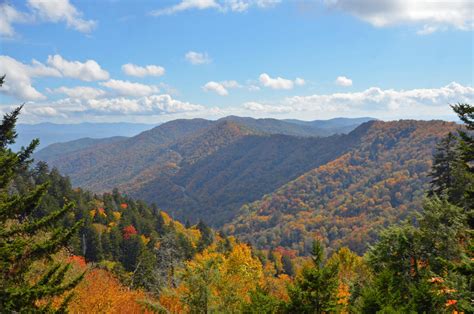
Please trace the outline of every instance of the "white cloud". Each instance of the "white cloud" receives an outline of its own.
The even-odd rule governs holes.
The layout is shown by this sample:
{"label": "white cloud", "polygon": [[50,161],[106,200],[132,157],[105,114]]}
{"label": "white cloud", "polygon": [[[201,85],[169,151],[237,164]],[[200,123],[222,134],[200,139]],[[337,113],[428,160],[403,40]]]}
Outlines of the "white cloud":
{"label": "white cloud", "polygon": [[305,82],[302,78],[298,78],[294,81],[287,79],[286,79],[279,77],[274,78],[270,77],[267,73],[263,73],[259,76],[259,80],[262,85],[273,89],[283,89],[288,90],[293,89],[293,88],[295,84],[300,86],[305,84]]}
{"label": "white cloud", "polygon": [[453,114],[448,105],[459,102],[465,102],[470,103],[474,102],[474,86],[463,86],[455,81],[443,87],[405,90],[383,89],[372,87],[361,92],[325,94],[318,94],[307,96],[298,96],[288,97],[275,104],[262,104],[262,106],[244,104],[243,107],[252,111],[269,113],[284,112],[287,108],[293,115],[300,113],[304,117],[312,116],[316,117],[353,116],[373,116],[390,119],[412,117],[441,116]]}
{"label": "white cloud", "polygon": [[234,88],[238,88],[242,87],[237,81],[233,80],[228,80],[224,81],[219,82],[225,87],[230,89]]}
{"label": "white cloud", "polygon": [[233,80],[228,80],[226,81],[217,82],[213,81],[208,82],[201,88],[205,91],[212,91],[216,93],[221,96],[226,96],[230,93],[228,93],[228,89],[233,89],[242,87],[237,81]]}
{"label": "white cloud", "polygon": [[115,91],[118,95],[125,96],[132,96],[137,97],[150,95],[159,92],[159,88],[156,86],[137,83],[126,81],[112,79],[105,82],[101,82],[100,85],[111,89]]}
{"label": "white cloud", "polygon": [[219,4],[214,0],[183,0],[175,5],[164,9],[152,11],[151,15],[157,16],[174,14],[175,13],[192,9],[198,9],[200,10],[212,8],[219,8]]}
{"label": "white cloud", "polygon": [[150,12],[151,15],[156,16],[169,15],[184,11],[191,10],[198,10],[213,9],[217,10],[221,12],[244,12],[252,7],[267,8],[272,7],[281,2],[281,0],[181,0],[180,2],[172,6]]}
{"label": "white cloud", "polygon": [[62,56],[58,55],[48,56],[47,64],[55,68],[61,72],[63,76],[77,79],[85,81],[107,80],[109,77],[109,73],[101,68],[97,62],[93,60],[88,60],[84,63],[77,61],[71,61],[65,60]]}
{"label": "white cloud", "polygon": [[18,11],[12,6],[5,2],[0,4],[0,35],[9,37],[14,36],[15,32],[13,28],[13,24],[18,23],[25,23],[28,19],[28,15],[24,13]]}
{"label": "white cloud", "polygon": [[442,0],[438,1],[428,0],[386,0],[382,1],[374,0],[324,0],[325,4],[331,8],[347,12],[377,27],[405,24],[422,25],[423,29],[417,33],[422,34],[426,34],[431,33],[443,27],[451,27],[461,30],[470,30],[474,29],[474,2],[471,0]]}
{"label": "white cloud", "polygon": [[335,81],[336,84],[340,86],[347,87],[352,86],[353,83],[352,80],[344,76],[339,76]]}
{"label": "white cloud", "polygon": [[35,107],[25,106],[23,110],[22,114],[32,115],[36,116],[49,118],[52,117],[58,117],[58,116],[62,117],[66,117],[66,115],[60,112],[54,108],[50,106],[39,107]]}
{"label": "white cloud", "polygon": [[140,77],[151,76],[161,76],[165,74],[165,70],[162,66],[152,65],[140,66],[133,64],[130,63],[122,65],[122,71],[126,74],[132,76]]}
{"label": "white cloud", "polygon": [[65,22],[70,27],[78,31],[87,33],[92,31],[96,25],[96,21],[82,19],[82,13],[75,8],[68,0],[29,0],[28,4],[35,12],[39,18],[45,21],[57,23],[58,22]]}
{"label": "white cloud", "polygon": [[247,102],[243,104],[244,108],[251,111],[265,113],[288,113],[293,111],[293,108],[289,106],[279,105],[272,105],[262,104],[258,102]]}
{"label": "white cloud", "polygon": [[60,87],[55,89],[49,90],[51,92],[64,94],[70,97],[75,98],[90,99],[94,99],[106,95],[105,91],[102,90],[97,88],[85,86],[78,86],[76,87]]}
{"label": "white cloud", "polygon": [[212,81],[208,82],[201,88],[206,91],[212,91],[216,93],[221,96],[227,96],[228,94],[228,92],[226,88],[220,83]]}
{"label": "white cloud", "polygon": [[190,51],[185,54],[185,59],[189,62],[194,65],[206,64],[211,62],[212,61],[209,57],[207,53],[202,53],[191,51]]}
{"label": "white cloud", "polygon": [[0,88],[0,92],[15,97],[20,100],[41,100],[47,98],[32,86],[32,78],[39,77],[60,77],[61,73],[57,69],[49,67],[35,60],[32,61],[31,65],[20,62],[11,57],[2,55],[0,58],[0,73],[6,74],[6,81],[2,88]]}
{"label": "white cloud", "polygon": [[163,94],[161,95],[154,95],[137,98],[118,97],[114,98],[86,99],[78,101],[77,99],[65,99],[57,103],[64,113],[67,113],[73,111],[79,111],[83,113],[112,114],[140,115],[147,114],[168,114],[197,111],[201,110],[205,107],[198,105],[173,99],[169,94]]}

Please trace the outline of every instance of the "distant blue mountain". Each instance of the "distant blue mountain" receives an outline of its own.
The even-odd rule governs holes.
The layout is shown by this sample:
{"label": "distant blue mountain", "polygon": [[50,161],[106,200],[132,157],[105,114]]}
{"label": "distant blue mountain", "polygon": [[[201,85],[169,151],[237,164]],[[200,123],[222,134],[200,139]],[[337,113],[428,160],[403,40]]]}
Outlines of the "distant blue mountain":
{"label": "distant blue mountain", "polygon": [[94,139],[120,136],[131,137],[136,135],[155,126],[150,124],[128,123],[91,123],[69,124],[39,123],[41,124],[18,124],[17,129],[18,137],[16,143],[12,148],[17,149],[30,143],[33,138],[40,138],[40,149],[54,143],[59,143],[76,140],[82,138],[90,138]]}

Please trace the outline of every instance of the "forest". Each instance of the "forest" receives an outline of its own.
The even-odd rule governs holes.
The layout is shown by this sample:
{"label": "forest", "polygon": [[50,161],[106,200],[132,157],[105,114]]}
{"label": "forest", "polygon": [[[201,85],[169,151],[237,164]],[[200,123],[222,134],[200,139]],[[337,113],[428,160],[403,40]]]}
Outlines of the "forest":
{"label": "forest", "polygon": [[[360,145],[327,163],[322,163],[254,203],[242,206],[233,221],[220,230],[212,228],[203,220],[181,222],[157,206],[129,196],[117,188],[105,193],[73,186],[68,178],[44,162],[34,162],[33,156],[38,140],[16,151],[11,149],[17,135],[15,128],[23,106],[4,115],[0,128],[0,312],[5,313],[287,313],[474,313],[474,244],[473,237],[474,220],[474,106],[462,103],[451,106],[463,123],[399,121],[387,123],[370,121],[361,132]],[[204,155],[221,144],[217,139],[208,147],[190,137],[179,149]],[[225,121],[228,138],[238,138],[252,131]],[[197,164],[196,155],[183,153],[190,165]],[[134,149],[147,147],[136,142]]]}

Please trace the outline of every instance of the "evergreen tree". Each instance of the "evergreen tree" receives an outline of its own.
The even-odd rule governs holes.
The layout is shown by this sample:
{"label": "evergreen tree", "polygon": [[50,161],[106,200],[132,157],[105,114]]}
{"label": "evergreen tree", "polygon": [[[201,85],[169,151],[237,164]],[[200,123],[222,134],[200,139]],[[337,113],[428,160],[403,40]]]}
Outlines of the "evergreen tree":
{"label": "evergreen tree", "polygon": [[[4,116],[0,129],[0,312],[17,312],[52,311],[49,303],[40,308],[37,300],[47,300],[51,297],[61,295],[76,286],[83,276],[81,276],[70,281],[64,280],[70,265],[52,265],[39,280],[35,281],[28,277],[28,273],[33,263],[49,257],[63,248],[80,226],[81,222],[76,222],[72,228],[55,227],[55,223],[63,216],[72,210],[73,204],[69,203],[58,210],[50,212],[41,218],[35,217],[34,212],[48,188],[47,182],[36,187],[27,193],[20,193],[12,192],[12,182],[19,173],[26,170],[32,161],[30,157],[40,141],[34,139],[29,146],[21,148],[20,152],[14,152],[8,147],[15,142],[16,135],[15,126],[22,107],[20,106],[11,113]],[[60,309],[64,311],[66,302],[71,298],[67,297]],[[0,80],[0,87],[3,83],[4,76]]]}
{"label": "evergreen tree", "polygon": [[283,269],[286,274],[290,276],[294,276],[295,274],[295,268],[291,259],[288,255],[283,255],[282,258],[282,263]]}
{"label": "evergreen tree", "polygon": [[458,139],[454,134],[449,133],[437,146],[434,156],[432,169],[430,175],[432,178],[431,183],[431,188],[428,193],[429,196],[447,196],[449,201],[455,204],[459,204],[463,202],[465,192],[466,182],[467,181],[464,174],[463,164],[460,153]]}
{"label": "evergreen tree", "polygon": [[337,311],[338,306],[337,302],[338,274],[338,267],[337,263],[330,265],[323,265],[324,252],[323,245],[318,241],[313,242],[312,256],[313,266],[309,268],[304,268],[301,277],[297,279],[295,285],[289,288],[290,303],[287,306],[287,312],[292,313],[329,313]]}
{"label": "evergreen tree", "polygon": [[461,205],[466,209],[468,216],[470,228],[474,230],[474,138],[473,134],[474,130],[474,106],[467,104],[460,104],[455,105],[451,107],[456,113],[462,122],[463,120],[465,129],[458,130],[459,138],[460,154],[464,167],[466,180],[464,190],[464,199]]}
{"label": "evergreen tree", "polygon": [[463,159],[468,166],[470,172],[474,172],[474,165],[472,164],[474,161],[474,138],[472,135],[472,131],[474,131],[474,106],[467,104],[460,104],[453,105],[452,108],[458,116],[465,126],[466,130],[462,130],[458,131],[459,135],[461,139],[461,146]]}
{"label": "evergreen tree", "polygon": [[198,243],[197,248],[198,252],[201,252],[212,243],[214,239],[212,231],[201,219],[197,225],[197,229],[201,232],[201,237]]}

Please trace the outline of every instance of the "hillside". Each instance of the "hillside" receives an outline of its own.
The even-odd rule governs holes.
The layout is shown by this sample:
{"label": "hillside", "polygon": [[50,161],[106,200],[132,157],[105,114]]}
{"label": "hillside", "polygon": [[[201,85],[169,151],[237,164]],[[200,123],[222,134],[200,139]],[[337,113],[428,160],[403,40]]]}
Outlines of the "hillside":
{"label": "hillside", "polygon": [[60,143],[56,143],[49,145],[42,150],[34,154],[34,158],[47,162],[60,158],[63,154],[68,154],[95,146],[100,145],[104,145],[110,143],[114,143],[128,139],[127,137],[119,136],[115,136],[115,137],[95,139],[96,138],[81,138],[76,140]]}
{"label": "hillside", "polygon": [[362,137],[360,143],[347,153],[328,163],[320,166],[304,174],[258,201],[242,206],[237,218],[225,226],[225,231],[262,248],[275,247],[279,245],[306,253],[310,250],[311,241],[316,237],[322,238],[327,245],[334,249],[341,246],[346,246],[359,253],[363,253],[369,243],[373,243],[380,228],[395,222],[420,209],[425,188],[428,181],[427,174],[431,166],[432,155],[436,142],[448,133],[456,129],[457,124],[439,121],[396,121],[392,122],[374,122],[368,131]]}
{"label": "hillside", "polygon": [[147,182],[165,177],[172,176],[184,165],[191,164],[213,153],[237,139],[246,135],[283,134],[293,135],[298,134],[307,136],[316,134],[312,126],[299,126],[295,124],[274,119],[256,119],[248,118],[228,117],[215,121],[196,119],[186,120],[182,119],[171,121],[122,141],[112,142],[105,142],[100,145],[87,145],[77,150],[78,142],[71,142],[45,148],[36,154],[37,160],[44,160],[70,177],[75,186],[82,186],[94,191],[107,191],[117,186],[128,192],[136,191]]}
{"label": "hillside", "polygon": [[309,170],[324,164],[340,156],[358,143],[361,136],[369,126],[369,122],[348,135],[336,135],[324,138],[307,138],[284,135],[257,135],[245,136],[226,146],[193,164],[185,164],[171,177],[160,177],[131,192],[134,197],[145,199],[158,204],[163,208],[174,214],[176,218],[183,220],[188,219],[195,221],[202,219],[211,224],[219,226],[233,218],[239,207],[245,203],[256,200]]}

